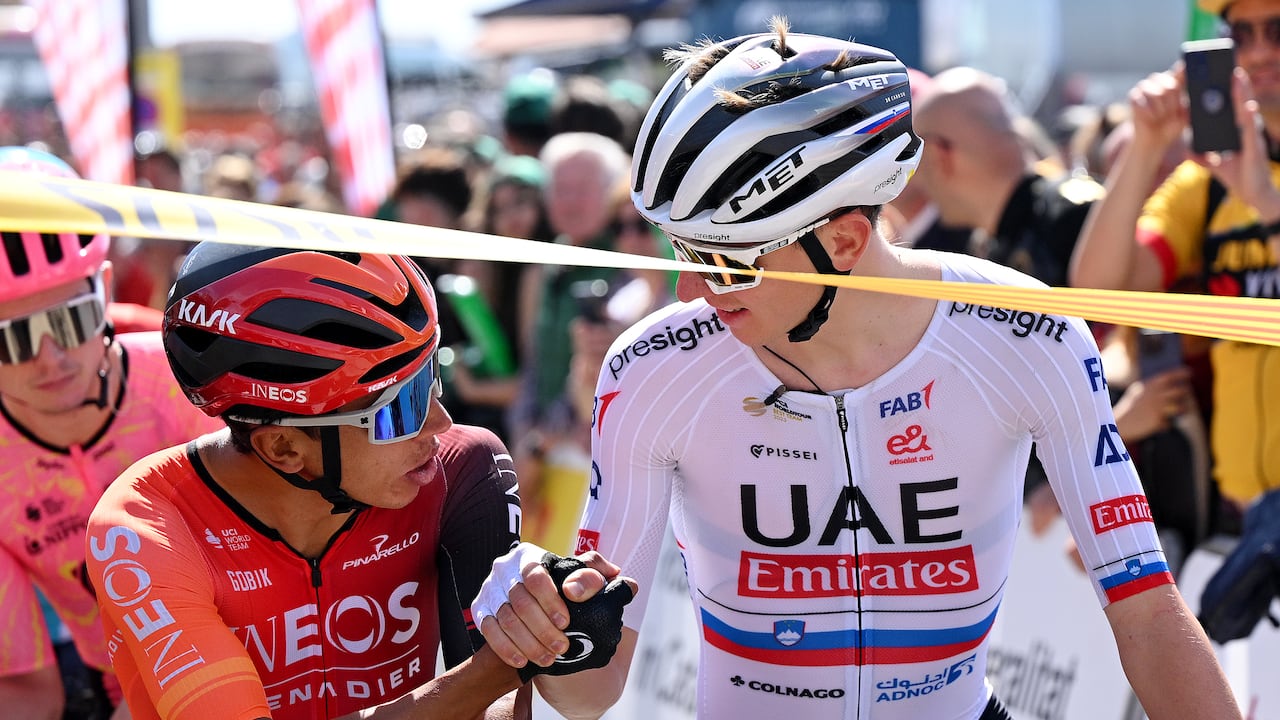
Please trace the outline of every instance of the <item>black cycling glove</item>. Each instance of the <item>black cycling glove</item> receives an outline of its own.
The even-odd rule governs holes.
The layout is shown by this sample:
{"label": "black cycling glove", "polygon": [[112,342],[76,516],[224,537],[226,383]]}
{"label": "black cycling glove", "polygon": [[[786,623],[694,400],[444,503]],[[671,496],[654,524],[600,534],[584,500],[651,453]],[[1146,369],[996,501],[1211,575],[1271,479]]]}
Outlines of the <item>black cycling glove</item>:
{"label": "black cycling glove", "polygon": [[549,573],[568,608],[569,622],[564,631],[569,640],[569,648],[555,659],[549,667],[541,667],[531,661],[517,671],[524,684],[537,675],[564,675],[605,666],[613,656],[621,639],[623,607],[633,599],[631,588],[620,578],[613,580],[603,590],[584,602],[573,602],[564,597],[563,584],[571,573],[588,565],[575,558],[564,558],[548,551],[542,558],[542,564]]}

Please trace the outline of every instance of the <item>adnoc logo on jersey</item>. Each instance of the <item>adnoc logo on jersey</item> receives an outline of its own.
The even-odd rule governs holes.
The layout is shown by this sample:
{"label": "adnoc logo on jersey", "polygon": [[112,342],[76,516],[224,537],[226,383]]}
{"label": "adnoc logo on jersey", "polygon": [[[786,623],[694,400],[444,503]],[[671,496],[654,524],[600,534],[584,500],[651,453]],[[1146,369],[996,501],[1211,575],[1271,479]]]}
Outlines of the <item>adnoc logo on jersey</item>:
{"label": "adnoc logo on jersey", "polygon": [[920,679],[896,677],[889,680],[877,682],[876,687],[879,692],[875,702],[890,702],[927,695],[943,689],[962,677],[973,674],[976,660],[975,654],[948,666],[941,667],[937,673],[925,673]]}

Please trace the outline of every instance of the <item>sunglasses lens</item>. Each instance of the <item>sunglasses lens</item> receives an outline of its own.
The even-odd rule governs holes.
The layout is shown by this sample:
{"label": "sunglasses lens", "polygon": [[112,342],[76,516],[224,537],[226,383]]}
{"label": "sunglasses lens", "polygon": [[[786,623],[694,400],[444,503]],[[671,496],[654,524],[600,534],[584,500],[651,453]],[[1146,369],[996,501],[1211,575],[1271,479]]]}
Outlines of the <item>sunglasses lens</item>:
{"label": "sunglasses lens", "polygon": [[69,303],[0,324],[0,364],[16,364],[30,361],[38,354],[42,338],[48,334],[62,349],[72,349],[79,346],[102,330],[105,323],[105,309],[100,298],[94,294],[74,299]]}
{"label": "sunglasses lens", "polygon": [[393,399],[375,412],[371,429],[373,443],[389,443],[416,437],[424,426],[431,409],[432,399],[440,396],[441,390],[437,358],[434,354],[426,365],[415,376],[405,383]]}
{"label": "sunglasses lens", "polygon": [[1256,23],[1242,20],[1231,24],[1230,29],[1230,36],[1238,49],[1248,49],[1257,41],[1259,32],[1268,45],[1274,48],[1280,48],[1280,17],[1273,17]]}
{"label": "sunglasses lens", "polygon": [[1263,25],[1264,35],[1269,44],[1273,47],[1280,47],[1280,17],[1267,19]]}
{"label": "sunglasses lens", "polygon": [[[697,249],[678,239],[672,238],[672,243],[678,255],[685,261],[711,267],[748,270],[755,269],[723,254]],[[756,283],[756,279],[750,276],[741,275],[730,273],[708,272],[698,273],[710,282],[719,287],[752,286]]]}

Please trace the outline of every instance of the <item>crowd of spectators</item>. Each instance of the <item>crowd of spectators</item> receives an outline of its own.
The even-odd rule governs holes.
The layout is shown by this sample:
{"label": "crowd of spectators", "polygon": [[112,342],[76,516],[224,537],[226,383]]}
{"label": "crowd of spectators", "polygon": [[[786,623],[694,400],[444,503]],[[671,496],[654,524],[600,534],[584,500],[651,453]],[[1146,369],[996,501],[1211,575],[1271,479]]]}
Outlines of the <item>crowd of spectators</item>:
{"label": "crowd of spectators", "polygon": [[[1021,110],[1001,80],[974,68],[959,67],[930,76],[913,70],[914,124],[926,147],[917,174],[879,221],[899,244],[978,255],[1023,271],[1050,285],[1225,292],[1209,284],[1215,258],[1195,247],[1242,228],[1275,231],[1233,186],[1223,206],[1242,217],[1234,226],[1210,225],[1217,208],[1203,205],[1197,239],[1180,240],[1171,198],[1195,177],[1208,186],[1205,158],[1191,158],[1184,139],[1185,117],[1174,110],[1153,118],[1154,98],[1181,90],[1177,71],[1145,78],[1125,100],[1097,107],[1073,107],[1052,125],[1071,129],[1059,142],[1046,142],[1046,127]],[[567,555],[591,477],[589,448],[596,374],[613,339],[628,325],[674,299],[672,276],[667,273],[421,257],[419,261],[440,294],[444,381],[455,420],[494,429],[515,455],[524,506],[524,538]],[[671,256],[664,237],[635,214],[628,188],[629,157],[649,95],[639,84],[538,70],[513,78],[504,90],[502,118],[491,128],[474,115],[464,124],[475,132],[428,137],[423,147],[400,151],[397,181],[377,217],[408,223],[640,254]],[[1201,338],[1183,337],[1183,365],[1148,376],[1141,374],[1142,334],[1133,328],[1096,325],[1120,434],[1136,463],[1173,566],[1212,533],[1236,533],[1245,507],[1279,482],[1266,470],[1224,476],[1224,454],[1245,446],[1264,452],[1267,413],[1223,422],[1222,405],[1269,402],[1271,349],[1232,348]],[[334,212],[344,211],[320,148],[293,137],[191,146],[139,145],[136,175],[141,186]],[[112,245],[117,300],[160,309],[188,245],[175,241],[115,238]],[[1034,528],[1044,528],[1055,514],[1053,495],[1034,473],[1034,462],[1026,490]],[[1280,44],[1260,38],[1237,47],[1244,72],[1280,64]],[[1280,90],[1255,79],[1260,116],[1279,133]],[[1276,237],[1254,232],[1264,251],[1254,273],[1277,272]],[[1122,275],[1102,245],[1135,247]],[[1224,378],[1220,367],[1241,368],[1243,355],[1256,356],[1250,376]],[[1277,297],[1279,284],[1272,282],[1259,297]],[[66,150],[53,138],[46,149]]]}

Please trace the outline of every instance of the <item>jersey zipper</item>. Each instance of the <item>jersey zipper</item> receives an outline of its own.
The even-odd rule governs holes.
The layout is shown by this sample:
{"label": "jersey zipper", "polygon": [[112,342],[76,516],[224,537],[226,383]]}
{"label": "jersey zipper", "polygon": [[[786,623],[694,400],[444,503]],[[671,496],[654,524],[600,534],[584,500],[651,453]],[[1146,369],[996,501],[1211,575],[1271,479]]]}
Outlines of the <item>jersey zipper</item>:
{"label": "jersey zipper", "polygon": [[[861,717],[862,703],[862,694],[861,690],[865,664],[865,650],[862,644],[865,638],[863,623],[863,613],[861,593],[856,591],[854,598],[857,619],[856,648],[855,652],[857,660],[854,670],[857,680],[854,696],[855,717]],[[851,493],[856,489],[852,458],[849,443],[850,422],[847,414],[843,395],[834,396],[838,425],[840,432],[846,471],[846,481]],[[854,528],[852,532],[852,549],[855,577],[861,577],[861,556],[858,544],[858,531],[857,502],[851,503],[850,512],[854,514]]]}

